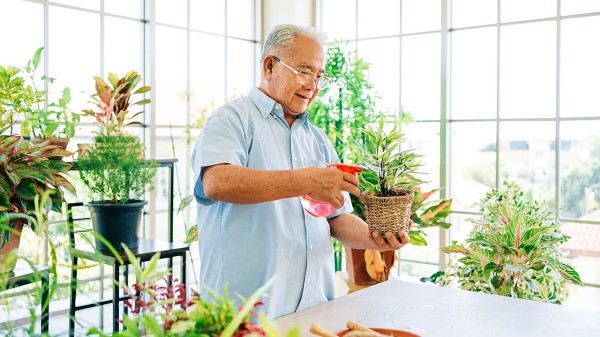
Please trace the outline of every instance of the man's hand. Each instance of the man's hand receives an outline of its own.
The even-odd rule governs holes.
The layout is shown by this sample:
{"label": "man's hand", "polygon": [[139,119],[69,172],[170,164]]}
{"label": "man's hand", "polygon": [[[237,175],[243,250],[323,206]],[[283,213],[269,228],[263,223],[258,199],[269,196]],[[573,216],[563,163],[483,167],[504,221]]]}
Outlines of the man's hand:
{"label": "man's hand", "polygon": [[332,168],[325,168],[311,167],[303,169],[306,176],[306,181],[311,189],[309,196],[317,200],[327,202],[337,208],[343,207],[344,199],[342,191],[346,191],[357,196],[360,195],[359,184],[358,179],[355,175]]}
{"label": "man's hand", "polygon": [[390,232],[386,232],[384,237],[377,231],[370,232],[369,235],[370,239],[378,246],[378,251],[396,250],[401,248],[410,242],[410,239],[408,233],[412,227],[413,223],[409,218],[409,227],[407,232],[399,231],[397,236]]}

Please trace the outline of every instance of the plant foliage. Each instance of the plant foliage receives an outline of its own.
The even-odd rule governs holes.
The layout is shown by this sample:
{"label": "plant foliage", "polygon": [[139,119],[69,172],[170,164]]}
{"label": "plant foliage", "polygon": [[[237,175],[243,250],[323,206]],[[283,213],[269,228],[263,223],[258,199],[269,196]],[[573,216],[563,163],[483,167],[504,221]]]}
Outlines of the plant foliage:
{"label": "plant foliage", "polygon": [[[5,136],[0,138],[0,216],[4,216],[9,213],[34,214],[36,209],[35,198],[47,191],[53,191],[45,201],[44,208],[46,213],[50,210],[61,212],[64,199],[62,188],[75,194],[75,188],[63,175],[71,168],[71,164],[61,160],[49,159],[49,157],[57,157],[70,156],[72,153],[47,143],[32,144],[20,136]],[[5,245],[10,235],[11,231],[5,228],[1,228],[1,247]]]}
{"label": "plant foliage", "polygon": [[94,145],[84,156],[79,159],[78,164],[81,179],[88,188],[90,197],[95,201],[114,204],[123,204],[129,201],[142,198],[148,187],[152,188],[152,182],[156,172],[157,163],[142,160],[144,148],[140,138],[125,133],[116,126],[112,125],[100,130],[94,138]]}
{"label": "plant foliage", "polygon": [[411,189],[415,186],[422,184],[422,180],[416,177],[417,171],[422,165],[418,159],[423,156],[410,150],[401,150],[400,148],[406,137],[400,129],[398,122],[389,123],[384,116],[380,116],[376,124],[367,126],[362,132],[364,136],[364,142],[356,145],[361,154],[361,164],[363,171],[361,178],[361,187],[372,194],[383,197],[396,196],[401,189]]}
{"label": "plant foliage", "polygon": [[455,253],[463,256],[454,262],[447,273],[439,272],[428,278],[423,278],[422,281],[431,281],[444,285],[456,285],[463,289],[553,303],[561,303],[566,297],[565,287],[567,283],[582,285],[580,277],[573,267],[561,261],[560,245],[570,238],[560,232],[560,223],[554,215],[550,203],[543,201],[526,199],[523,192],[516,184],[504,182],[502,190],[494,189],[486,194],[481,201],[482,217],[468,220],[476,225],[463,244],[454,243],[442,249],[445,253]]}
{"label": "plant foliage", "polygon": [[132,121],[144,111],[140,111],[128,117],[130,107],[136,105],[143,105],[149,103],[150,99],[143,99],[133,102],[134,96],[144,94],[152,89],[148,86],[137,87],[141,82],[141,76],[137,71],[131,70],[120,79],[115,73],[108,73],[108,84],[101,77],[94,77],[96,92],[92,97],[92,103],[98,108],[98,112],[90,109],[83,110],[84,114],[95,118],[97,123],[102,127],[113,125],[119,128],[129,125],[141,125],[140,122]]}
{"label": "plant foliage", "polygon": [[[68,106],[71,100],[69,87],[64,88],[61,96],[57,102],[48,102],[48,92],[43,88],[53,83],[55,79],[45,76],[38,78],[37,71],[41,61],[41,57],[44,47],[37,49],[32,57],[22,69],[11,66],[5,67],[0,66],[0,135],[6,131],[11,135],[17,134],[42,138],[63,137],[72,137],[75,133],[75,129],[80,119],[80,114],[69,111]],[[20,122],[20,131],[15,127]]]}
{"label": "plant foliage", "polygon": [[[170,277],[168,272],[157,270],[160,253],[155,254],[143,269],[140,260],[136,258],[127,247],[123,246],[136,276],[136,282],[132,286],[120,282],[125,294],[130,295],[127,304],[132,310],[130,315],[125,317],[123,323],[126,329],[120,332],[116,332],[111,336],[134,337],[150,335],[157,337],[193,336],[204,337],[240,337],[248,335],[275,337],[280,337],[279,333],[264,315],[260,317],[263,327],[252,320],[255,316],[255,308],[262,304],[259,300],[262,295],[272,284],[274,279],[270,280],[247,299],[242,299],[244,304],[238,308],[228,297],[226,286],[222,295],[209,289],[208,293],[212,300],[203,300],[196,291],[188,300],[184,291],[185,287],[180,283],[174,281],[171,286],[167,281]],[[87,335],[108,336],[94,327]],[[290,331],[286,337],[299,337],[299,332],[297,328]]]}

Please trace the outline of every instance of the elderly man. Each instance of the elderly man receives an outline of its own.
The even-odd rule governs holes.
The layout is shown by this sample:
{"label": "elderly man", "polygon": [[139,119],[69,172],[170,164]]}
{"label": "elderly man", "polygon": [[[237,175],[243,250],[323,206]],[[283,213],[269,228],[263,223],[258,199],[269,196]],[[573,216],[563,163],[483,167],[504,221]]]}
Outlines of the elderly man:
{"label": "elderly man", "polygon": [[[219,292],[227,283],[228,292],[248,297],[275,274],[276,281],[270,289],[263,308],[274,318],[330,300],[334,294],[334,281],[332,237],[351,247],[376,249],[380,251],[399,249],[410,241],[407,233],[386,233],[384,238],[377,232],[370,233],[366,224],[359,218],[351,214],[352,208],[348,193],[360,194],[356,176],[325,166],[340,161],[333,147],[323,131],[309,123],[306,109],[330,81],[324,74],[326,37],[314,28],[290,25],[279,25],[274,28],[265,42],[261,59],[262,78],[258,87],[251,90],[248,96],[226,103],[211,114],[196,144],[193,159],[196,177],[195,194],[198,205],[199,240],[201,261],[201,284]],[[304,195],[332,204],[337,210],[327,218],[310,216],[302,207],[299,198]]]}

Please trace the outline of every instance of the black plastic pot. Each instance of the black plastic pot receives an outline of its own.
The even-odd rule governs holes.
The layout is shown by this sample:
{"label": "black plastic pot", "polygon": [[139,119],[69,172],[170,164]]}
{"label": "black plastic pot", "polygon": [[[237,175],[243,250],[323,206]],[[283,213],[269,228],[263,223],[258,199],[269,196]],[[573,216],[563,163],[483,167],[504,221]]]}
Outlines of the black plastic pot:
{"label": "black plastic pot", "polygon": [[[121,243],[125,244],[128,248],[133,249],[137,248],[139,242],[139,238],[138,234],[144,207],[148,202],[146,201],[135,200],[124,204],[109,204],[101,202],[91,202],[86,204],[90,210],[94,231],[117,250],[122,250]],[[104,251],[109,250],[102,240],[96,237],[96,249]]]}

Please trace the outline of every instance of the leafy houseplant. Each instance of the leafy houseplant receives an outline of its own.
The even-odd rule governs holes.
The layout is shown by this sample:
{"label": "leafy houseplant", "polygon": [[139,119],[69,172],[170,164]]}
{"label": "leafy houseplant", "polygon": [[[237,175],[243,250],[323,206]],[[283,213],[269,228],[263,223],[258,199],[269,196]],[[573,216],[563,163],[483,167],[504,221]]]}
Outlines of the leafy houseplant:
{"label": "leafy houseplant", "polygon": [[364,144],[356,144],[362,154],[362,165],[364,170],[360,180],[361,186],[364,191],[360,198],[364,206],[364,215],[371,231],[379,231],[382,235],[386,232],[396,233],[400,230],[408,230],[408,221],[411,216],[412,201],[414,196],[413,188],[424,182],[415,175],[422,164],[417,160],[422,156],[410,150],[401,150],[400,146],[404,140],[404,135],[401,131],[397,122],[393,121],[389,126],[386,119],[383,115],[376,125],[372,125],[363,130],[364,138]]}
{"label": "leafy houseplant", "polygon": [[[147,201],[140,200],[148,189],[152,187],[152,182],[156,172],[156,163],[139,159],[144,147],[139,137],[127,134],[115,125],[106,125],[94,138],[94,145],[77,163],[81,179],[88,188],[90,197],[93,201],[87,204],[91,211],[92,219],[96,232],[107,240],[113,247],[120,247],[123,242],[130,248],[137,248],[139,225],[143,208]],[[101,250],[109,250],[100,240],[96,240],[97,248]]]}
{"label": "leafy houseplant", "polygon": [[[55,146],[44,143],[40,144],[32,144],[20,136],[1,136],[0,141],[0,218],[10,217],[15,213],[27,215],[35,213],[35,196],[48,191],[52,191],[44,207],[46,213],[50,210],[61,212],[64,199],[62,188],[75,193],[74,186],[62,175],[71,168],[71,164],[58,160],[49,159],[49,157],[59,157],[72,155],[71,153]],[[1,239],[0,248],[9,249],[18,249],[20,233],[23,223],[20,219],[1,222],[0,233]]]}
{"label": "leafy houseplant", "polygon": [[439,272],[421,281],[430,281],[443,285],[456,285],[462,289],[553,303],[560,303],[567,297],[564,289],[567,283],[582,285],[579,275],[570,265],[561,261],[560,245],[570,238],[560,232],[560,221],[553,216],[553,211],[548,202],[526,199],[523,192],[516,184],[504,182],[502,190],[494,189],[486,194],[481,201],[482,217],[475,219],[467,219],[476,225],[463,244],[455,243],[442,249],[445,253],[454,253],[465,255],[454,262],[447,273]]}

